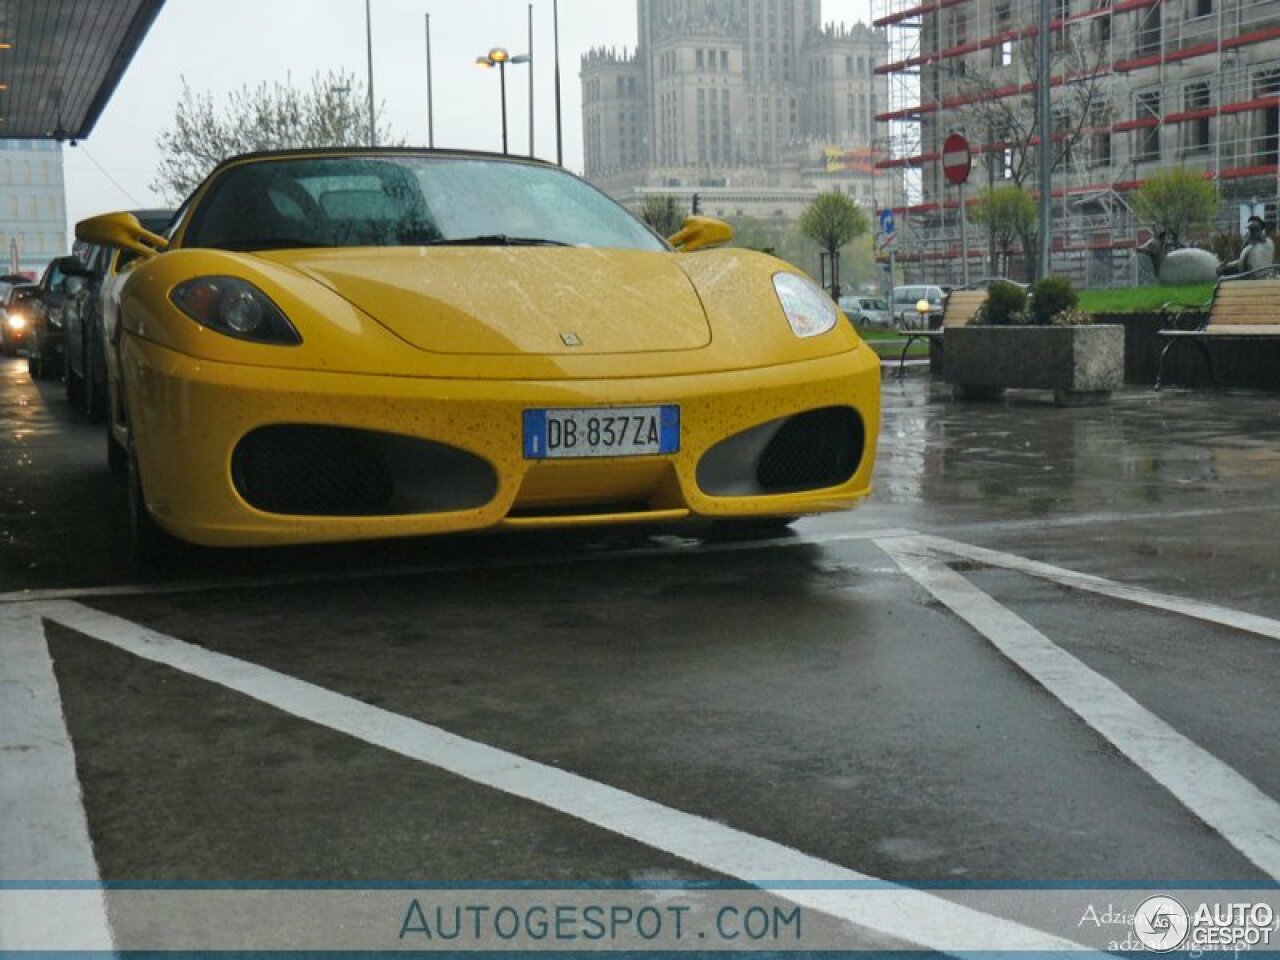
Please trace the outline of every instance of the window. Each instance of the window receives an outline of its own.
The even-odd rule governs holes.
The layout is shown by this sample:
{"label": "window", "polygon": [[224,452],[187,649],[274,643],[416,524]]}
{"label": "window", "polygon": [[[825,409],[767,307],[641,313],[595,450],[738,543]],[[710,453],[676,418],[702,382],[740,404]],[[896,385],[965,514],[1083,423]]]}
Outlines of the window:
{"label": "window", "polygon": [[1112,134],[1110,128],[1110,110],[1108,106],[1100,104],[1095,104],[1091,111],[1089,121],[1091,130],[1090,139],[1089,159],[1092,166],[1109,166],[1112,160]]}
{"label": "window", "polygon": [[1062,163],[1068,165],[1072,163],[1074,154],[1073,119],[1071,112],[1066,109],[1055,109],[1053,113],[1052,130],[1052,136],[1057,142],[1057,149],[1061,151]]}
{"label": "window", "polygon": [[[1256,111],[1254,142],[1257,147],[1256,162],[1262,164],[1272,164],[1280,160],[1280,107],[1272,105]],[[1267,98],[1280,96],[1280,68],[1273,67],[1256,72],[1254,76],[1254,96],[1258,98]]]}
{"label": "window", "polygon": [[1135,113],[1135,120],[1142,121],[1148,125],[1135,130],[1135,144],[1134,148],[1135,158],[1140,161],[1158,161],[1160,157],[1160,138],[1161,100],[1159,91],[1139,93],[1137,99]]}
{"label": "window", "polygon": [[1188,17],[1193,19],[1211,16],[1213,13],[1213,0],[1188,0]]}
{"label": "window", "polygon": [[[1184,146],[1186,151],[1199,151],[1207,149],[1210,145],[1210,116],[1198,116],[1188,120],[1183,124]],[[1184,88],[1184,110],[1189,112],[1206,110],[1211,107],[1211,96],[1209,81],[1196,81],[1187,84]]]}
{"label": "window", "polygon": [[720,67],[723,72],[728,72],[729,68],[729,58],[728,51],[720,51]]}
{"label": "window", "polygon": [[704,51],[700,49],[696,51],[695,57],[696,69],[701,72],[704,68]]}
{"label": "window", "polygon": [[1014,60],[1015,47],[1016,41],[1012,39],[1006,39],[997,46],[992,48],[993,56],[993,67],[1006,67],[1012,65]]}
{"label": "window", "polygon": [[[1096,18],[1093,22],[1092,28],[1096,42],[1101,45],[1110,44],[1112,33],[1112,13],[1107,13]],[[1101,3],[1101,7],[1109,7],[1109,3]]]}
{"label": "window", "polygon": [[1141,15],[1137,32],[1135,53],[1139,56],[1144,56],[1159,52],[1161,47],[1161,4],[1156,4],[1146,9]]}

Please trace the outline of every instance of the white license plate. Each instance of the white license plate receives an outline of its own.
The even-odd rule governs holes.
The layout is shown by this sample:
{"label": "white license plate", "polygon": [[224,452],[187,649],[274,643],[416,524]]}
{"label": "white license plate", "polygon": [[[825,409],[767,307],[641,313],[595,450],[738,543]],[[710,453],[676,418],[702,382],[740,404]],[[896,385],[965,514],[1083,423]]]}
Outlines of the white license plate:
{"label": "white license plate", "polygon": [[524,457],[528,459],[615,457],[670,454],[678,452],[680,444],[680,411],[676,404],[638,407],[539,409],[524,410],[523,418]]}

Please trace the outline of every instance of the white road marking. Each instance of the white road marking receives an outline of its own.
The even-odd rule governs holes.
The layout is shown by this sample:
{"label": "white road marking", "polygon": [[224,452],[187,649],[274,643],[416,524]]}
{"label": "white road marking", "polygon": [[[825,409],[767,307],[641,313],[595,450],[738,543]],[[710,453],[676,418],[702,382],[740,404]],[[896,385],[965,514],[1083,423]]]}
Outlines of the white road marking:
{"label": "white road marking", "polygon": [[[55,674],[38,614],[30,609],[15,607],[0,610],[0,882],[74,881],[97,884],[99,877]],[[69,926],[63,913],[50,910],[38,890],[0,896],[0,950],[16,949],[16,945],[38,942],[60,950],[112,950],[112,944],[105,899],[100,889],[77,892],[78,924]]]}
{"label": "white road marking", "polygon": [[1144,588],[1127,585],[1093,575],[1082,573],[1013,555],[934,536],[917,536],[896,540],[899,550],[946,554],[993,566],[1021,572],[1065,586],[1143,605],[1274,639],[1280,639],[1280,621],[1262,616],[1177,596],[1163,594]]}
{"label": "white road marking", "polygon": [[996,648],[1090,726],[1273,879],[1280,879],[1280,805],[1248,780],[1150,712],[1112,682],[1091,669],[938,560],[911,552],[918,540],[884,540],[879,544],[921,587],[987,638]]}
{"label": "white road marking", "polygon": [[851,530],[754,540],[700,542],[688,548],[661,546],[601,551],[581,551],[551,555],[498,557],[476,562],[421,564],[361,569],[326,570],[289,574],[92,587],[20,590],[0,594],[0,605],[64,600],[187,593],[385,579],[432,574],[582,563],[596,564],[607,561],[691,553],[737,552],[783,547],[796,547],[914,535],[916,531],[900,528],[879,529]]}
{"label": "white road marking", "polygon": [[1006,919],[965,907],[928,893],[888,884],[871,890],[772,887],[768,881],[863,884],[876,879],[785,846],[463,737],[280,673],[178,640],[75,602],[59,601],[40,606],[44,616],[141,658],[164,665],[240,693],[282,711],[469,780],[539,804],[728,877],[758,885],[783,899],[859,926],[932,949],[950,952],[988,950],[1083,950],[1082,946]]}

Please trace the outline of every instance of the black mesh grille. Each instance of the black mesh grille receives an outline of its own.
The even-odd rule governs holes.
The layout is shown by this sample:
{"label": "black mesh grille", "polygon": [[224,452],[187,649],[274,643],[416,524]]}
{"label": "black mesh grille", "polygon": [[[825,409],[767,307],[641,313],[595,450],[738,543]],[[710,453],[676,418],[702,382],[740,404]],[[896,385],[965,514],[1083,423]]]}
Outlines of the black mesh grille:
{"label": "black mesh grille", "polygon": [[860,419],[850,407],[830,407],[798,414],[788,419],[768,443],[757,464],[757,480],[761,489],[769,494],[836,486],[849,480],[856,471],[863,446],[863,433]]}
{"label": "black mesh grille", "polygon": [[257,429],[241,439],[232,458],[232,478],[237,491],[251,506],[270,513],[322,516],[365,516],[433,512],[479,507],[493,498],[498,486],[495,473],[485,461],[458,449],[409,437],[355,429],[313,425],[278,425]]}

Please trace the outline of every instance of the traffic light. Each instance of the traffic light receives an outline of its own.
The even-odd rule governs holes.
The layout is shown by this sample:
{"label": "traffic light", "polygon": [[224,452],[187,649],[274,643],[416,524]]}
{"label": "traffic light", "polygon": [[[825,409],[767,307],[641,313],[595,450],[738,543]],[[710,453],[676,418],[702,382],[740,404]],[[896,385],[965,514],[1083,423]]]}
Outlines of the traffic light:
{"label": "traffic light", "polygon": [[691,211],[692,215],[699,215],[701,212],[701,200],[699,194],[695,193],[692,198]]}

